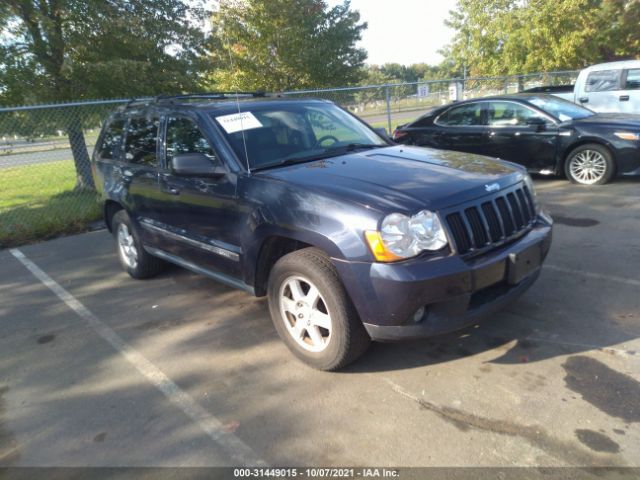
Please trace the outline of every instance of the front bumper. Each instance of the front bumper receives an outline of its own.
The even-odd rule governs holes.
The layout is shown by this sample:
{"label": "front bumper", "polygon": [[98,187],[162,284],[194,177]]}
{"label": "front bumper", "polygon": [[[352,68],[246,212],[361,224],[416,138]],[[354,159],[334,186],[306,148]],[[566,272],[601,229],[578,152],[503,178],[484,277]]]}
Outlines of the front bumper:
{"label": "front bumper", "polygon": [[[552,234],[552,224],[543,217],[538,217],[535,225],[528,233],[515,241],[476,258],[464,259],[457,255],[437,258],[428,256],[398,263],[373,263],[336,261],[335,265],[372,340],[385,341],[427,337],[453,331],[478,322],[513,302],[531,286],[539,275],[542,262],[550,249]],[[522,255],[540,248],[538,257],[540,262],[515,283],[509,273],[510,255]],[[414,313],[422,306],[426,306],[426,313],[421,322],[413,322]]]}

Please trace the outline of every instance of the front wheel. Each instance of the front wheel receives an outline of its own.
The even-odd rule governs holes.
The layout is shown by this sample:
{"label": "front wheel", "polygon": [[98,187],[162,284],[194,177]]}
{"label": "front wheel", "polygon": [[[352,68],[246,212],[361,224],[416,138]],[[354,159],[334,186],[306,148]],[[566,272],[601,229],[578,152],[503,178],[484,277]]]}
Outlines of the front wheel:
{"label": "front wheel", "polygon": [[611,153],[606,147],[598,144],[586,144],[575,149],[569,154],[565,163],[565,173],[568,179],[573,183],[585,185],[601,185],[610,181],[614,174],[615,167]]}
{"label": "front wheel", "polygon": [[312,247],[287,254],[274,265],[269,277],[268,288],[268,298],[271,317],[278,334],[293,354],[312,367],[327,371],[337,370],[352,362],[364,353],[369,345],[370,340],[329,258],[319,250]]}

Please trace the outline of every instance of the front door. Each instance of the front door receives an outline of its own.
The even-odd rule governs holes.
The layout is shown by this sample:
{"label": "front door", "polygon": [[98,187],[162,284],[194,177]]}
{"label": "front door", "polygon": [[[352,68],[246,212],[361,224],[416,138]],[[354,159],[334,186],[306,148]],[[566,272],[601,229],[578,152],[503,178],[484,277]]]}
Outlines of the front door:
{"label": "front door", "polygon": [[218,271],[236,277],[240,277],[240,242],[238,233],[236,192],[237,176],[230,172],[218,178],[205,178],[178,176],[172,172],[172,160],[176,155],[192,153],[203,153],[215,164],[224,165],[195,119],[184,116],[170,116],[165,119],[164,167],[159,174],[159,194],[163,199],[164,208],[159,224],[146,227],[165,237],[164,244],[169,252],[205,268]]}
{"label": "front door", "polygon": [[[551,170],[555,169],[555,159],[557,147],[559,130],[555,124],[537,111],[515,102],[505,101],[486,102],[487,116],[487,121],[489,129],[489,154],[494,157],[520,164],[532,171]],[[530,124],[537,119],[541,124]]]}

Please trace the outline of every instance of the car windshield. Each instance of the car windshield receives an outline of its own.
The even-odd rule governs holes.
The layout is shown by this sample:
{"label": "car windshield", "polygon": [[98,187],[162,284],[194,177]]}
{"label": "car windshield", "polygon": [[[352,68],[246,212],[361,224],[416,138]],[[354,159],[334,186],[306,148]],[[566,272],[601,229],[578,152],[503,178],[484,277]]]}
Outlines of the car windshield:
{"label": "car windshield", "polygon": [[588,117],[594,115],[593,111],[577,105],[568,101],[550,96],[537,96],[528,98],[528,102],[534,105],[549,114],[557,118],[561,121],[566,121]]}
{"label": "car windshield", "polygon": [[240,111],[225,115],[215,113],[211,115],[221,128],[238,157],[243,161],[247,161],[252,170],[267,168],[325,158],[353,151],[388,146],[387,142],[371,129],[343,110],[333,104],[316,102],[273,102],[268,104],[252,103],[240,104]]}

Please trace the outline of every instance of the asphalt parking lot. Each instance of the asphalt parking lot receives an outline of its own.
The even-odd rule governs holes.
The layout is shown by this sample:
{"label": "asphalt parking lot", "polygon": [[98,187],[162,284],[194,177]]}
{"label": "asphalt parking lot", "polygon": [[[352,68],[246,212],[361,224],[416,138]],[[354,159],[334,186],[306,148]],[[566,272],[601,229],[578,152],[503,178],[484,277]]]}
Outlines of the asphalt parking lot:
{"label": "asphalt parking lot", "polygon": [[0,252],[0,466],[204,466],[252,464],[311,466],[640,466],[640,181],[620,181],[601,187],[581,188],[560,180],[536,179],[539,197],[556,220],[552,250],[538,283],[512,307],[477,327],[427,341],[374,345],[359,362],[340,373],[320,373],[299,363],[276,336],[264,299],[257,299],[176,267],[153,279],[137,282],[121,271],[109,233],[99,231]]}

